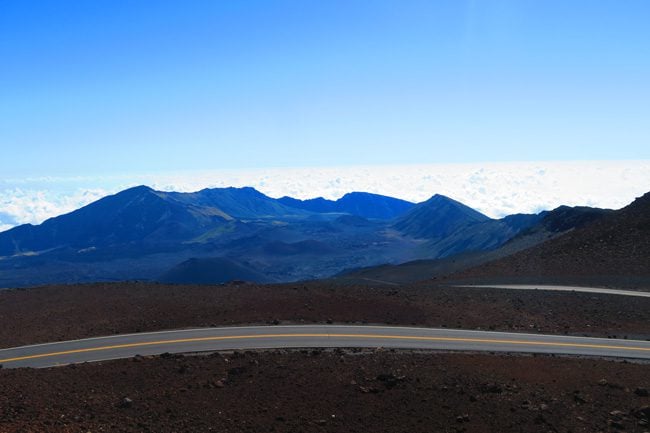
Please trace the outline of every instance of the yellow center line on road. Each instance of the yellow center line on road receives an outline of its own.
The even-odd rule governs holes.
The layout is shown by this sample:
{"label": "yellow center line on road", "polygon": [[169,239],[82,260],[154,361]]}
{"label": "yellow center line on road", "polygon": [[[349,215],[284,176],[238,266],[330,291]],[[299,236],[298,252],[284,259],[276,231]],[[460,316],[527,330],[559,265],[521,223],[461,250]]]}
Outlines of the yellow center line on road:
{"label": "yellow center line on road", "polygon": [[623,346],[600,344],[550,342],[519,340],[470,338],[448,337],[405,336],[370,334],[334,334],[326,333],[320,334],[308,333],[300,334],[271,334],[203,337],[145,342],[132,343],[86,348],[55,352],[30,355],[4,359],[0,359],[0,364],[25,360],[58,356],[81,353],[103,351],[115,349],[199,342],[233,340],[256,339],[299,338],[353,338],[376,339],[409,340],[424,341],[494,344],[527,345],[552,347],[585,348],[636,351],[650,351],[650,347]]}

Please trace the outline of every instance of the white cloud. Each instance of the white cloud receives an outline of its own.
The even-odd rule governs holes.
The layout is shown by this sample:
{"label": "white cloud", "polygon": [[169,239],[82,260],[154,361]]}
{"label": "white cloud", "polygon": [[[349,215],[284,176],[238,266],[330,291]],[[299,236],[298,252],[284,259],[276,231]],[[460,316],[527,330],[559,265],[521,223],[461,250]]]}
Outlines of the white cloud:
{"label": "white cloud", "polygon": [[[106,190],[99,189],[77,190],[68,191],[55,189],[51,190],[39,190],[16,188],[13,189],[0,190],[0,211],[8,216],[14,221],[19,224],[31,223],[38,224],[51,217],[67,213],[109,194]],[[7,226],[6,222],[3,222],[3,227]]]}
{"label": "white cloud", "polygon": [[[166,173],[126,176],[11,179],[0,180],[0,212],[8,215],[17,223],[39,223],[47,218],[71,211],[103,196],[135,185],[146,184],[160,190],[193,191],[208,187],[252,186],[272,197],[287,195],[303,199],[321,196],[335,200],[350,191],[365,191],[397,197],[417,202],[425,200],[437,193],[447,195],[493,217],[499,217],[514,213],[531,213],[554,208],[562,204],[618,208],[623,207],[650,189],[650,161],[588,161],[584,162],[540,162],[453,164],[312,168],[283,168]],[[0,220],[0,227],[7,226],[8,221]]]}

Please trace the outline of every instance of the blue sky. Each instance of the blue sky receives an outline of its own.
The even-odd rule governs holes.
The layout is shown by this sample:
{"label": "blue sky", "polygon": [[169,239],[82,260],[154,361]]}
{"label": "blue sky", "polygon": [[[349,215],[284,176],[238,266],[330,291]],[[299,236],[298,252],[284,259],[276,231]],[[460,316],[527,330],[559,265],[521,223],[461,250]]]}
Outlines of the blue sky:
{"label": "blue sky", "polygon": [[244,168],[506,161],[650,159],[650,1],[485,0],[410,1],[269,1],[64,1],[23,1],[0,2],[0,176],[77,175]]}

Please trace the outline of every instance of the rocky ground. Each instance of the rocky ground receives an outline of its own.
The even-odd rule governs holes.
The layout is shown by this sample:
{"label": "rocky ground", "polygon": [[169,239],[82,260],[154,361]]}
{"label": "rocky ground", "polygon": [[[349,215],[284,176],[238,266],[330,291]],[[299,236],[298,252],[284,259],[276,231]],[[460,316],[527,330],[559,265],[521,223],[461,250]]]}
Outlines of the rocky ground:
{"label": "rocky ground", "polygon": [[[139,358],[50,369],[0,369],[0,433],[9,432],[375,432],[647,432],[650,415],[650,365],[608,360],[481,354],[395,351],[301,350]],[[424,283],[396,287],[340,286],[325,282],[277,285],[178,286],[135,282],[51,287],[0,291],[0,347],[92,336],[187,327],[244,324],[315,323],[374,323],[643,338],[650,338],[650,299],[588,294],[460,288]]]}
{"label": "rocky ground", "polygon": [[[305,350],[139,358],[40,370],[0,370],[0,432],[13,432],[436,432],[650,432],[650,365],[598,359],[432,352]],[[579,293],[463,288],[450,287],[452,279],[479,283],[498,277],[501,282],[578,284],[650,290],[649,194],[620,213],[531,249],[446,278],[398,286],[374,281],[359,285],[328,281],[278,285],[177,286],[136,282],[43,287],[33,289],[0,291],[0,347],[105,335],[191,327],[245,324],[315,323],[390,324],[650,339],[650,299]]]}
{"label": "rocky ground", "polygon": [[600,360],[476,354],[396,352],[388,351],[306,351],[229,353],[197,356],[168,356],[134,359],[39,370],[0,370],[0,432],[10,432],[391,432],[650,432],[649,365]]}
{"label": "rocky ground", "polygon": [[633,298],[621,296],[568,293],[444,287],[427,284],[397,287],[337,286],[322,282],[304,284],[270,285],[183,286],[141,283],[121,283],[46,287],[33,289],[0,291],[0,347],[123,333],[141,332],[189,327],[220,326],[240,324],[317,323],[343,323],[413,325],[473,329],[535,332],[598,336],[611,336],[643,339],[650,338],[650,298]]}

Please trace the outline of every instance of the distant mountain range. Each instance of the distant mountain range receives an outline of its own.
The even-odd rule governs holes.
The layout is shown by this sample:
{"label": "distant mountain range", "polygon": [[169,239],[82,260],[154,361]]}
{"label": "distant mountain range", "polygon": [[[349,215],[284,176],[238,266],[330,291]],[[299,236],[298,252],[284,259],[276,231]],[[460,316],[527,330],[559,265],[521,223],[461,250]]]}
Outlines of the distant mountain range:
{"label": "distant mountain range", "polygon": [[414,207],[414,203],[386,196],[361,192],[352,192],[335,201],[325,199],[321,197],[307,200],[300,200],[289,197],[283,197],[277,200],[287,206],[291,207],[319,213],[340,213],[354,215],[369,219],[374,219],[389,220],[398,217]]}
{"label": "distant mountain range", "polygon": [[[437,258],[411,261],[396,265],[388,264],[344,271],[334,278],[340,281],[359,283],[369,281],[374,283],[381,282],[388,284],[400,284],[441,278],[450,276],[462,279],[466,276],[482,277],[511,275],[521,270],[523,266],[517,261],[512,262],[520,253],[552,245],[551,241],[569,236],[574,232],[579,233],[583,227],[589,227],[599,221],[604,221],[622,212],[595,208],[561,206],[551,211],[544,211],[536,215],[517,214],[506,217],[500,220],[491,220],[470,226],[462,229],[466,236],[476,242],[484,238],[482,233],[489,233],[496,227],[511,227],[513,235],[498,247],[481,249],[468,249],[461,251],[460,245],[453,243],[454,236],[443,239],[440,243],[448,243],[461,252]],[[538,267],[545,261],[552,260],[556,255],[551,250],[531,262]],[[624,231],[629,224],[624,218],[616,222]],[[509,268],[510,272],[505,272],[496,265],[502,261],[507,263],[501,268]],[[592,266],[585,270],[593,274],[598,271],[597,267]],[[584,251],[583,254],[589,255],[590,251]],[[508,233],[504,229],[501,234]],[[646,240],[650,233],[646,233]],[[602,263],[608,262],[604,258]]]}
{"label": "distant mountain range", "polygon": [[25,225],[0,233],[0,287],[25,286],[41,284],[134,279],[205,283],[217,283],[235,279],[258,281],[288,281],[328,277],[346,269],[433,259],[500,250],[525,234],[530,245],[544,240],[544,234],[564,232],[608,213],[601,210],[562,207],[552,212],[533,215],[514,215],[499,219],[492,219],[453,199],[440,195],[418,204],[376,194],[353,192],[335,201],[323,199],[299,200],[288,197],[273,199],[252,188],[226,188],[206,189],[193,193],[162,192],[140,185],[99,200],[71,213],[50,219],[39,225]]}

